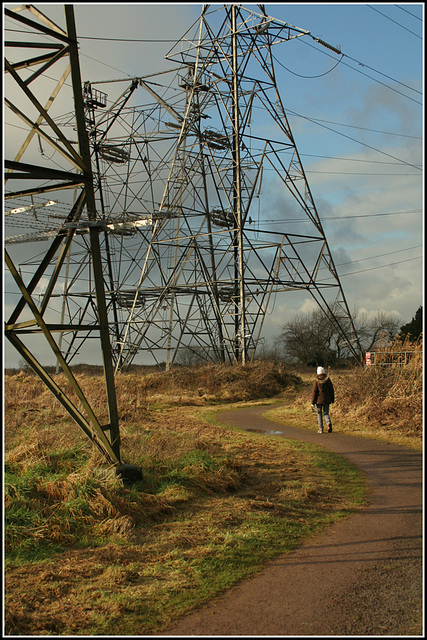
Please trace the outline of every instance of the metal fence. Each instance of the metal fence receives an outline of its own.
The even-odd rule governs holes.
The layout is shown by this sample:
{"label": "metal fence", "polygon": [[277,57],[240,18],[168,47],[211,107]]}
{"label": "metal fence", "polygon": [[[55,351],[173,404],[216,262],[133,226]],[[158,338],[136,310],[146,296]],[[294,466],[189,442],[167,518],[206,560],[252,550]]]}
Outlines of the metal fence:
{"label": "metal fence", "polygon": [[384,366],[407,365],[417,351],[413,350],[411,351],[407,351],[385,352],[386,351],[370,352],[366,352],[366,366]]}

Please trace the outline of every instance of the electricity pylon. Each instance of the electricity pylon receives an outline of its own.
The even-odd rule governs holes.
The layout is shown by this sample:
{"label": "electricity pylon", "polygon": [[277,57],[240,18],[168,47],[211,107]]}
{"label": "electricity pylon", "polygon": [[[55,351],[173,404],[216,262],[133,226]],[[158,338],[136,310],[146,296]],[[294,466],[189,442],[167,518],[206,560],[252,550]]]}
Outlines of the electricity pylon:
{"label": "electricity pylon", "polygon": [[[267,16],[261,4],[256,12],[237,5],[205,6],[199,19],[166,56],[174,68],[155,75],[107,82],[87,81],[83,87],[84,120],[90,146],[98,236],[101,247],[108,324],[112,346],[111,354],[116,370],[129,366],[139,354],[148,354],[158,363],[174,364],[182,350],[192,350],[205,360],[245,362],[253,358],[262,333],[264,319],[276,295],[292,291],[307,291],[332,321],[350,355],[359,358],[362,351],[289,123],[276,80],[272,49],[291,47],[295,38],[313,38],[309,32]],[[75,233],[67,257],[67,271],[55,300],[63,321],[60,338],[66,363],[83,352],[98,323],[88,220],[60,220],[66,210],[59,202],[49,207],[34,198],[30,206],[33,216],[43,213],[45,222],[36,235]],[[282,221],[281,230],[273,232],[266,219],[271,217],[272,200],[267,192],[280,194],[281,208],[274,215]],[[71,120],[65,112],[61,121],[65,129]],[[22,235],[8,242],[23,242]],[[315,38],[338,54],[338,50]]]}
{"label": "electricity pylon", "polygon": [[[121,274],[115,282],[116,322],[116,368],[129,365],[140,351],[163,354],[168,367],[185,347],[207,360],[245,362],[254,357],[269,304],[278,293],[300,290],[308,291],[335,326],[349,354],[360,359],[361,350],[350,313],[277,86],[272,49],[300,37],[312,37],[309,32],[266,16],[261,4],[259,14],[234,4],[211,9],[206,5],[201,16],[166,57],[179,68],[155,77],[134,79],[128,90],[144,91],[150,101],[130,113],[133,123],[125,146],[121,135],[115,136],[104,115],[93,116],[94,152],[103,155],[102,181],[98,184],[112,205],[105,215],[111,221],[109,239],[116,246],[132,245],[125,236],[118,240],[118,234],[134,235],[131,265],[126,270],[123,249],[113,251],[121,256],[114,269]],[[287,212],[280,212],[282,231],[273,233],[263,221],[261,194],[264,183],[288,195],[287,208],[300,222],[290,234]],[[109,169],[126,161],[126,168],[119,191],[109,188]],[[110,136],[109,150],[120,154],[106,159],[103,146],[107,130]],[[316,38],[318,42],[339,54],[339,50]],[[100,134],[97,122],[102,129],[101,144],[94,142]],[[274,136],[265,137],[268,126]],[[133,177],[138,179],[138,187],[134,187]]]}
{"label": "electricity pylon", "polygon": [[[18,299],[5,324],[5,336],[109,462],[117,467],[121,466],[119,425],[100,244],[100,227],[98,223],[89,143],[84,116],[84,109],[73,6],[65,6],[65,27],[60,27],[32,5],[24,5],[15,10],[5,9],[5,16],[26,32],[26,39],[5,42],[6,104],[10,115],[22,125],[15,133],[9,128],[6,140],[7,151],[18,147],[18,130],[28,132],[17,153],[5,161],[6,203],[14,207],[7,211],[6,220],[20,214],[43,218],[56,195],[73,192],[63,226],[55,235],[28,279],[17,266],[9,250],[5,250],[5,259],[9,272],[7,287],[14,284]],[[88,331],[77,321],[75,326],[54,322],[51,304],[78,227],[86,230],[94,288],[93,294],[96,311],[96,331],[103,359],[106,396],[101,419],[90,403],[63,355],[55,335],[65,331]],[[36,356],[34,348],[25,343],[29,336],[36,339],[37,345],[54,354],[65,375],[66,383],[62,388]],[[72,120],[77,141],[71,142],[56,119],[55,109],[63,96],[63,89],[67,89],[67,102],[76,105]],[[46,94],[46,77],[60,73],[60,78],[48,100],[41,102],[41,96]],[[35,154],[33,142],[38,139],[48,146],[55,160]],[[45,202],[36,204],[34,198],[43,198]],[[27,162],[21,161],[25,153],[29,158]],[[16,206],[19,200],[27,203]],[[62,165],[55,161],[60,158]]]}

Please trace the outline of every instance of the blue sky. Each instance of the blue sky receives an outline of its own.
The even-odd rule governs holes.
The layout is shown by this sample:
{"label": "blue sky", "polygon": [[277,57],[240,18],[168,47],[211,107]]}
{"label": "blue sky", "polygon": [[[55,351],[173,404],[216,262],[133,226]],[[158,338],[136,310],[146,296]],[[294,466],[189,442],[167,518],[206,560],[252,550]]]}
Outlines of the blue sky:
{"label": "blue sky", "polygon": [[[305,117],[292,117],[291,123],[324,224],[327,236],[337,263],[346,295],[349,303],[373,316],[378,309],[394,314],[407,321],[422,302],[422,215],[421,210],[423,199],[421,161],[423,146],[422,137],[423,61],[421,5],[338,4],[329,5],[269,5],[278,16],[311,32],[334,46],[339,45],[344,56],[341,64],[328,74],[317,79],[301,78],[294,74],[313,76],[333,68],[333,59],[310,49],[310,62],[304,57],[287,59],[286,65],[289,70],[284,78],[293,88],[287,103],[287,108]],[[326,157],[314,159],[310,154]],[[299,40],[300,50],[306,48]]]}
{"label": "blue sky", "polygon": [[[401,316],[403,321],[409,321],[422,302],[420,245],[422,236],[422,173],[421,169],[423,80],[423,4],[287,4],[265,4],[266,14],[302,29],[340,49],[344,55],[337,67],[340,57],[308,38],[300,38],[278,46],[275,50],[278,83],[294,134],[333,254],[341,255],[346,263],[339,271],[349,304],[374,315],[380,309]],[[202,4],[181,4],[103,5],[102,14],[97,6],[75,5],[77,28],[81,43],[82,79],[88,78],[115,76],[117,69],[130,76],[161,69],[163,55],[171,46],[169,42],[141,43],[88,40],[91,36],[136,39],[178,39],[199,16]],[[359,269],[364,271],[351,277],[343,274]],[[243,5],[254,11],[258,11],[257,4]],[[373,294],[366,292],[367,279]],[[350,218],[357,215],[373,216],[362,218]],[[377,293],[372,281],[379,283]],[[95,60],[102,61],[95,69]]]}
{"label": "blue sky", "polygon": [[[422,161],[424,147],[423,122],[424,4],[400,4],[322,3],[287,4],[265,4],[266,14],[302,29],[340,49],[342,56],[334,53],[306,37],[281,44],[274,49],[278,86],[321,218],[350,308],[373,317],[381,311],[394,315],[404,323],[409,321],[423,302],[423,205],[424,201]],[[137,77],[171,67],[162,57],[199,17],[202,4],[74,3],[83,81]],[[314,303],[303,295],[292,294],[277,302],[266,329],[271,337],[278,333],[284,320],[301,311],[312,311]],[[63,24],[63,5],[41,5],[36,6]],[[242,5],[258,12],[258,4]],[[210,8],[223,6],[215,3]]]}

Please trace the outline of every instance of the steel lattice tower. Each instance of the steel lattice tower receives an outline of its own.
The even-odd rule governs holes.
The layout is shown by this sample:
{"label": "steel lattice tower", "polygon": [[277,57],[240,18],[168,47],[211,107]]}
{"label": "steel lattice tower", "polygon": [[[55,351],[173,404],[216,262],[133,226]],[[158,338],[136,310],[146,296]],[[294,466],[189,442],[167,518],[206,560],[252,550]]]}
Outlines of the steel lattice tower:
{"label": "steel lattice tower", "polygon": [[[151,100],[128,114],[130,134],[125,145],[119,133],[116,138],[106,116],[93,113],[94,153],[103,163],[99,187],[102,201],[109,190],[109,172],[114,165],[127,163],[120,185],[130,185],[137,176],[139,186],[109,194],[110,243],[130,246],[130,241],[118,240],[118,234],[136,235],[130,268],[124,269],[124,257],[108,270],[124,274],[112,277],[116,323],[116,367],[127,366],[140,350],[162,353],[168,366],[175,360],[181,348],[189,348],[207,360],[244,362],[254,357],[270,300],[279,292],[306,289],[335,324],[351,355],[359,355],[357,336],[276,83],[271,48],[299,37],[311,37],[308,32],[265,16],[232,4],[217,9],[205,8],[199,20],[166,56],[179,69],[155,78],[135,78],[121,98],[140,87]],[[282,215],[284,232],[272,233],[265,229],[258,209],[264,173],[273,174],[292,201],[305,233],[288,233],[286,215]],[[274,138],[266,139],[262,132],[266,125],[274,128]],[[95,83],[87,83],[87,91],[90,96]]]}
{"label": "steel lattice tower", "polygon": [[[52,196],[73,192],[61,228],[52,234],[53,239],[43,256],[33,263],[34,269],[28,274],[17,267],[10,252],[5,250],[5,261],[18,295],[18,302],[12,309],[5,324],[5,334],[7,338],[108,461],[117,467],[121,464],[119,426],[100,243],[100,227],[97,220],[93,174],[91,168],[90,148],[85,122],[74,14],[72,5],[65,6],[65,27],[60,27],[32,5],[23,5],[15,11],[5,10],[5,15],[26,30],[26,40],[4,42],[9,55],[5,59],[6,105],[20,124],[24,123],[27,134],[17,153],[5,161],[6,204],[14,206],[6,211],[7,223],[24,214],[30,226],[34,219],[45,232],[46,222],[40,219],[54,202]],[[102,353],[106,391],[105,404],[100,412],[94,409],[63,355],[56,334],[71,330],[88,331],[82,325],[55,322],[53,299],[57,288],[61,286],[61,275],[78,228],[85,229],[90,256],[90,266],[93,276],[93,294],[96,317],[95,331]],[[55,117],[59,94],[64,87],[75,108],[72,120],[77,141],[72,143]],[[62,388],[35,355],[34,348],[26,340],[36,337],[36,344],[43,341],[44,349],[53,353],[65,374],[66,382]],[[54,152],[55,160],[60,156],[62,167],[50,157],[34,153],[34,138],[41,140]],[[61,75],[46,102],[46,84],[40,81],[55,71]],[[5,138],[7,152],[17,146],[18,136]],[[27,162],[21,161],[25,153],[28,158]]]}
{"label": "steel lattice tower", "polygon": [[[154,361],[170,366],[188,349],[207,361],[246,362],[255,357],[266,313],[279,293],[307,291],[335,325],[349,354],[359,359],[361,350],[350,313],[280,95],[274,69],[273,47],[289,47],[294,38],[313,38],[309,32],[266,15],[262,4],[254,12],[239,5],[205,6],[199,19],[166,55],[172,69],[147,77],[110,81],[81,81],[72,6],[65,9],[67,27],[60,28],[30,4],[31,18],[6,9],[6,16],[25,25],[33,36],[26,41],[5,43],[6,52],[13,52],[13,61],[6,59],[8,107],[29,133],[6,166],[6,244],[11,252],[28,242],[45,241],[41,253],[21,260],[18,268],[8,251],[7,264],[21,296],[6,324],[6,335],[85,430],[113,460],[119,461],[118,429],[113,378],[114,371],[129,366],[139,354],[149,354]],[[81,401],[85,403],[69,366],[93,338],[100,342],[112,418],[102,427],[88,407],[90,426],[63,396],[24,340],[42,334]],[[265,222],[265,185],[281,191],[281,230],[273,232]],[[60,66],[58,84],[44,96],[36,90],[39,79]],[[60,98],[69,88],[68,78],[72,78],[72,101]],[[25,97],[26,105],[15,97],[16,86]],[[28,49],[38,53],[27,59]],[[292,234],[287,219],[293,219]],[[24,165],[22,155],[31,157]]]}

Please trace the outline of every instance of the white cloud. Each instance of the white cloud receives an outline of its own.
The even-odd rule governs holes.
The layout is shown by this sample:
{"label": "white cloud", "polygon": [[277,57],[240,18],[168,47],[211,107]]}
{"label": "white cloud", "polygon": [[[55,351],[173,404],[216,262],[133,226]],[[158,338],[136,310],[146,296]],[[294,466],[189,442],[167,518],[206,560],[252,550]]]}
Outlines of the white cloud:
{"label": "white cloud", "polygon": [[[423,185],[422,174],[409,164],[420,165],[422,145],[418,139],[402,136],[419,136],[421,129],[420,109],[414,102],[340,64],[334,72],[315,80],[304,80],[280,69],[285,107],[325,122],[316,124],[295,116],[290,117],[293,132],[307,172],[309,184],[322,219],[331,251],[342,277],[342,285],[350,307],[363,308],[373,318],[381,310],[399,315],[404,322],[409,321],[422,301],[422,261],[414,259],[421,249],[410,249],[423,243],[422,213]],[[110,4],[78,4],[74,4],[79,45],[82,79],[91,81],[142,76],[170,67],[163,57],[173,44],[161,40],[177,40],[199,16],[202,5]],[[266,332],[274,332],[295,313],[313,311],[317,304],[305,293],[291,292],[277,296],[275,309],[265,322]],[[306,46],[290,42],[277,49],[278,60],[285,63],[294,71],[314,75],[332,68],[332,61],[310,51],[310,57],[297,59]],[[297,209],[292,199],[286,199],[265,179],[263,191],[266,215],[295,216]],[[363,19],[359,25],[356,21],[345,37],[358,33],[365,38],[360,57],[376,66],[378,55],[376,44],[366,33],[371,27]],[[332,29],[323,35],[336,43],[342,25],[335,31],[334,21],[339,13],[342,20],[349,10],[353,19],[362,14],[362,8],[342,6],[331,9],[334,20],[324,23]],[[59,24],[63,24],[63,5],[39,5]],[[304,22],[314,22],[326,8],[313,5],[309,11],[302,5],[308,19],[294,22],[304,28]],[[272,5],[269,13],[274,14],[299,10],[291,5]],[[385,49],[389,44],[384,33],[378,33],[378,44]],[[397,64],[390,57],[390,66],[381,68],[393,76]],[[58,100],[57,109],[65,113],[71,106]],[[402,80],[415,86],[419,78],[408,78],[406,73]],[[31,158],[38,158],[39,148],[36,139]],[[357,55],[343,39],[344,51]],[[400,60],[407,51],[395,47]],[[102,40],[102,37],[128,39],[124,41]],[[399,132],[400,137],[388,135],[380,131]],[[415,64],[406,64],[406,70],[418,69]],[[378,215],[392,212],[407,212],[394,215]],[[51,84],[44,86],[48,97]],[[9,137],[6,145],[16,142]],[[138,39],[152,42],[130,42]],[[301,225],[301,232],[309,227]],[[366,31],[359,27],[366,24]]]}

